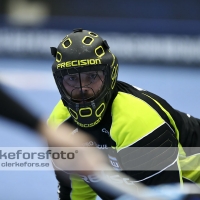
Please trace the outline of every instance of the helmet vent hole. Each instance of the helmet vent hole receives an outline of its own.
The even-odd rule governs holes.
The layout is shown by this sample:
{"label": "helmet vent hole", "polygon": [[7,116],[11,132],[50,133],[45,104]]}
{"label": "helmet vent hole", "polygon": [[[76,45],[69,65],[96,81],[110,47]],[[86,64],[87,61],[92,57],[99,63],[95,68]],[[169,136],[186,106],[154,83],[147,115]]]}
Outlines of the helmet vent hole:
{"label": "helmet vent hole", "polygon": [[63,40],[62,45],[64,48],[69,48],[67,47],[71,46],[72,42],[70,38],[65,39],[67,40]]}
{"label": "helmet vent hole", "polygon": [[89,32],[90,35],[94,37],[98,37],[98,35],[97,34],[93,32]]}
{"label": "helmet vent hole", "polygon": [[89,110],[82,110],[81,113],[81,115],[85,116],[86,115],[90,115],[91,111]]}
{"label": "helmet vent hole", "polygon": [[79,111],[79,115],[82,117],[90,117],[92,114],[92,109],[89,107],[85,108],[81,108]]}
{"label": "helmet vent hole", "polygon": [[102,114],[105,109],[106,108],[105,103],[103,103],[96,109],[95,114],[97,117],[101,117]]}
{"label": "helmet vent hole", "polygon": [[95,51],[95,52],[98,57],[102,57],[105,53],[103,48],[104,47],[100,46],[96,48]]}
{"label": "helmet vent hole", "polygon": [[68,38],[63,44],[64,44],[65,48],[69,47],[71,43],[70,42]]}
{"label": "helmet vent hole", "polygon": [[57,52],[56,57],[56,61],[59,62],[62,60],[62,56],[60,52]]}
{"label": "helmet vent hole", "polygon": [[96,51],[98,55],[101,55],[103,52],[102,48],[98,48],[100,49],[96,49],[98,50]]}
{"label": "helmet vent hole", "polygon": [[83,44],[87,45],[91,45],[94,40],[94,39],[88,36],[85,36],[82,41],[83,43]]}
{"label": "helmet vent hole", "polygon": [[87,44],[88,44],[93,40],[90,38],[86,38],[84,42]]}
{"label": "helmet vent hole", "polygon": [[69,40],[68,39],[67,41],[64,42],[64,44],[67,48],[70,44]]}
{"label": "helmet vent hole", "polygon": [[58,59],[56,60],[60,60],[61,58],[60,54],[57,54],[56,58]]}
{"label": "helmet vent hole", "polygon": [[86,36],[83,40],[83,43],[87,45],[90,45],[93,41],[94,39],[90,37]]}

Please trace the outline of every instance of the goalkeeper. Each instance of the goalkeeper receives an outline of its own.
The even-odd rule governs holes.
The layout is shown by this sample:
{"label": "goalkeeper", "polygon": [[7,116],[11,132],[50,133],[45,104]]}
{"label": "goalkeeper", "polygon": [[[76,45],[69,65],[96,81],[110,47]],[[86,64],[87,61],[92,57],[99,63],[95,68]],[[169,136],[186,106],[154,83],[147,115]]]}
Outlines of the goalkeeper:
{"label": "goalkeeper", "polygon": [[[91,31],[80,29],[76,29],[62,40],[58,48],[52,47],[51,52],[55,58],[52,68],[54,78],[61,96],[61,99],[55,107],[50,116],[48,122],[50,126],[61,127],[63,124],[68,123],[76,127],[73,132],[74,141],[79,135],[79,131],[85,131],[95,139],[84,143],[85,146],[92,144],[104,151],[110,161],[111,166],[116,170],[125,172],[128,176],[132,177],[136,181],[131,181],[125,178],[118,176],[109,176],[111,182],[117,182],[128,187],[135,187],[135,183],[139,182],[149,186],[164,184],[178,183],[182,186],[186,182],[192,182],[200,183],[200,171],[196,170],[194,163],[198,163],[200,150],[196,147],[200,147],[200,120],[185,113],[176,110],[163,99],[157,95],[117,80],[119,64],[117,58],[111,51],[107,42],[101,38],[98,34]],[[103,199],[109,199],[116,198],[117,194],[110,195],[100,189],[100,181],[91,175],[80,175],[80,178],[67,172],[63,169],[55,169],[57,179],[59,183],[59,197],[61,200],[76,199],[95,199],[97,194]],[[152,151],[147,151],[149,147]],[[191,169],[187,170],[189,165]]]}

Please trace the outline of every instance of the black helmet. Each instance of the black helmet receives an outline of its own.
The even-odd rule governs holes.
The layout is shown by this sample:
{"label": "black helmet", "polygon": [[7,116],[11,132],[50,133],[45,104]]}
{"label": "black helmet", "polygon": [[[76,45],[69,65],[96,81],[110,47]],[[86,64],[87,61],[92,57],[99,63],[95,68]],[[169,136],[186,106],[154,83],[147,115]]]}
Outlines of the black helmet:
{"label": "black helmet", "polygon": [[[107,107],[112,95],[116,82],[118,74],[118,62],[116,57],[112,54],[106,41],[101,38],[98,34],[87,30],[80,29],[76,29],[62,40],[57,49],[51,46],[51,51],[55,58],[52,68],[53,74],[63,102],[68,109],[75,122],[80,126],[85,128],[92,127],[99,123],[105,113]],[[95,81],[101,83],[97,91],[91,86]],[[83,85],[82,81],[82,76],[91,79],[87,84]],[[73,80],[77,80],[80,82],[71,84]],[[76,97],[76,92],[80,92],[80,96]],[[69,93],[66,87],[72,88]],[[85,94],[90,92],[90,96]]]}

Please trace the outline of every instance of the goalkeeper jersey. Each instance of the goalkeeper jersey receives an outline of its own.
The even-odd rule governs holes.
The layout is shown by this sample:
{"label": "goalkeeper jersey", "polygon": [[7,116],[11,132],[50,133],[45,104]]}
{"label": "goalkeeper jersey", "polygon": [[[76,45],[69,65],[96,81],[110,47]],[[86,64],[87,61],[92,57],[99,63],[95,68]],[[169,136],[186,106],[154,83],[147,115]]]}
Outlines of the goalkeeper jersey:
{"label": "goalkeeper jersey", "polygon": [[[200,147],[200,120],[187,114],[174,109],[162,98],[154,94],[130,85],[124,82],[118,81],[113,97],[108,106],[105,114],[102,120],[98,124],[93,127],[88,128],[78,127],[73,121],[67,108],[63,105],[62,101],[58,102],[51,114],[48,120],[49,126],[59,126],[66,122],[76,126],[76,138],[78,135],[78,131],[83,130],[93,137],[96,141],[88,141],[87,145],[94,144],[97,148],[102,149],[107,156],[111,166],[117,171],[122,171],[126,174],[134,179],[134,181],[123,177],[118,174],[106,175],[109,181],[124,185],[126,187],[137,187],[137,181],[149,186],[162,184],[177,183],[183,184],[183,182],[188,181],[200,183],[200,169],[198,170],[200,159],[200,151],[196,147]],[[102,184],[100,180],[92,174],[86,175],[76,175],[61,169],[55,169],[56,177],[59,183],[59,188],[58,192],[60,200],[77,199],[95,199],[97,195],[104,199],[113,199],[121,195],[120,191],[116,191],[111,193],[109,187]],[[187,169],[190,165],[190,170]]]}

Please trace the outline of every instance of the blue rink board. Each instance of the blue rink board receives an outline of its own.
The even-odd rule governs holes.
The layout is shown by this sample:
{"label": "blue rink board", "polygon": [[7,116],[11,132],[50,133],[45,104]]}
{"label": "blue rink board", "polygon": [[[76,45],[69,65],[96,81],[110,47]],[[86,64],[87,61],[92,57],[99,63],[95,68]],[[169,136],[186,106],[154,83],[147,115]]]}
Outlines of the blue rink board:
{"label": "blue rink board", "polygon": [[[175,108],[200,118],[200,108],[199,104],[200,94],[200,68],[184,67],[185,68],[169,66],[171,67],[132,65],[126,65],[120,64],[119,79],[157,94],[164,98]],[[51,112],[52,109],[59,99],[59,94],[55,86],[51,73],[51,61],[45,60],[0,59],[0,80],[7,78],[9,86],[6,87],[9,93],[13,95],[27,107],[35,113],[46,119]],[[3,171],[0,171],[0,181],[1,185],[0,190],[0,199],[5,200],[45,200],[43,199],[53,200],[57,199],[57,183],[53,171],[39,171],[41,172],[31,171],[18,172],[12,171],[7,172]],[[12,147],[16,146],[21,147],[36,146],[40,147],[46,144],[39,136],[35,135],[29,130],[25,128],[7,121],[0,117],[0,147]],[[45,87],[33,87],[34,83],[40,82],[45,83]],[[11,89],[10,85],[19,85],[20,81],[23,86],[22,89],[12,87]],[[26,79],[27,72],[34,74],[33,79]],[[23,82],[24,81],[16,79],[20,77],[27,82],[26,87]],[[41,74],[45,74],[45,79],[41,81]]]}

